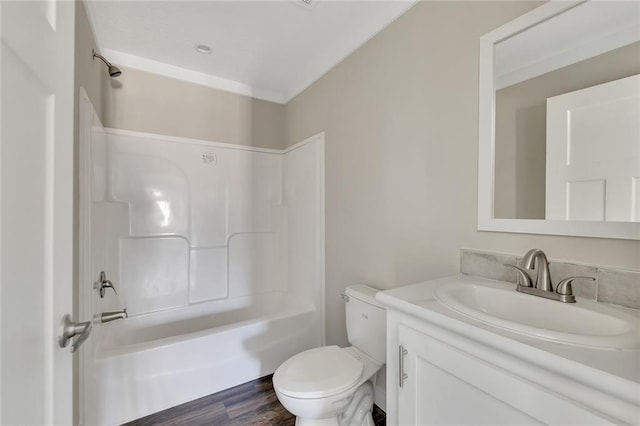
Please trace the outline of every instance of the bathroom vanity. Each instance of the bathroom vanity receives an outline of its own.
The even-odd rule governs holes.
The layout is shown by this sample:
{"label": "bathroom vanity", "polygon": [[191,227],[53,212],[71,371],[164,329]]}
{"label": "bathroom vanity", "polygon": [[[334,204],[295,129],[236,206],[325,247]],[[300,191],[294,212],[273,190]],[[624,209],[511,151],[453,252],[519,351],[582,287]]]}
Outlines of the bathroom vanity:
{"label": "bathroom vanity", "polygon": [[387,306],[387,421],[390,425],[469,424],[640,424],[640,316],[637,311],[580,299],[575,303],[562,303],[516,292],[513,284],[467,275],[457,275],[377,293],[377,299]]}

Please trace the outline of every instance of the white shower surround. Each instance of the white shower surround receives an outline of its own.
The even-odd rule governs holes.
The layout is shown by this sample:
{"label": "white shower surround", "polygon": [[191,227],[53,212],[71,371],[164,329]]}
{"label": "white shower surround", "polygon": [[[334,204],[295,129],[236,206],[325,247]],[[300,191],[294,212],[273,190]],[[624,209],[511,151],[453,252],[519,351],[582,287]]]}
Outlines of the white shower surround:
{"label": "white shower surround", "polygon": [[[80,421],[85,424],[118,424],[266,375],[293,354],[324,343],[324,141],[322,133],[282,151],[102,128],[86,95],[81,90],[80,211],[80,318],[94,317],[94,332],[82,349],[80,359]],[[117,287],[118,295],[108,291],[103,300],[91,286],[102,269]],[[100,313],[128,307],[130,318],[102,325],[97,321]]]}

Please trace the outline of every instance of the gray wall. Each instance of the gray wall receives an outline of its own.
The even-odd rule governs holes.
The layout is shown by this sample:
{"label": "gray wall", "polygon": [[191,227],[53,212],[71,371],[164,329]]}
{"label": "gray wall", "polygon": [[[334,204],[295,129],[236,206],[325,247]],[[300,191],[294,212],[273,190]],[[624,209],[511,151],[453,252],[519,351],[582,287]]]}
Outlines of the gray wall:
{"label": "gray wall", "polygon": [[286,106],[286,143],[290,145],[320,131],[326,131],[326,292],[327,344],[346,344],[343,306],[339,295],[348,284],[363,283],[389,288],[456,273],[459,269],[460,248],[469,248],[508,253],[524,253],[528,248],[541,247],[554,259],[636,270],[640,269],[640,242],[617,240],[483,232],[476,231],[477,206],[478,98],[478,44],[480,36],[540,4],[529,2],[429,2],[420,3],[330,71]]}
{"label": "gray wall", "polygon": [[[87,93],[93,104],[98,116],[103,117],[103,98],[102,89],[103,81],[107,79],[106,69],[102,63],[97,60],[93,60],[92,54],[92,50],[96,48],[94,37],[90,26],[84,2],[77,0],[75,22],[76,27],[75,38],[75,111],[77,115],[79,87],[83,87]],[[78,123],[76,120],[75,126],[77,139]]]}
{"label": "gray wall", "polygon": [[266,148],[280,149],[284,147],[284,105],[264,101],[129,68],[121,67],[123,72],[120,77],[104,82],[104,93],[105,99],[103,124],[107,127],[166,135],[183,137]]}
{"label": "gray wall", "polygon": [[640,73],[640,41],[626,46],[497,91],[496,96],[496,178],[494,213],[497,218],[516,218],[543,219],[545,215],[546,117],[546,102],[547,98],[627,77]]}

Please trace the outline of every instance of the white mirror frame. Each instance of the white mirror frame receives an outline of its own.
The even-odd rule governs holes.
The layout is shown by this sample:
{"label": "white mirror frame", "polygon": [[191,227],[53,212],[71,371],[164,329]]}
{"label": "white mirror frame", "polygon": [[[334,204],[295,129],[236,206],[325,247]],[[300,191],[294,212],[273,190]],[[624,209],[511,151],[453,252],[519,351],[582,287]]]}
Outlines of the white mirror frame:
{"label": "white mirror frame", "polygon": [[640,240],[640,223],[626,222],[566,221],[554,220],[508,219],[494,218],[495,136],[494,48],[495,44],[567,10],[585,1],[552,1],[551,1],[480,37],[479,56],[479,149],[478,172],[478,230],[517,233],[542,234]]}

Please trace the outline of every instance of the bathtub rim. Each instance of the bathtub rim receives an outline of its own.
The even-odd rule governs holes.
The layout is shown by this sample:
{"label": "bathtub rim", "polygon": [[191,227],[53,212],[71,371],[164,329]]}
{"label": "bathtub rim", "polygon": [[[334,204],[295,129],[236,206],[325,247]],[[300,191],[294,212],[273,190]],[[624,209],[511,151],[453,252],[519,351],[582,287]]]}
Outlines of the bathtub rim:
{"label": "bathtub rim", "polygon": [[285,318],[318,312],[314,305],[309,303],[300,303],[295,306],[284,311],[270,314],[233,323],[191,332],[161,338],[147,341],[111,347],[102,350],[98,349],[94,354],[93,361],[98,362],[119,356],[126,355],[133,352],[142,352],[165,347],[187,341],[205,338],[211,335],[216,334],[226,333],[239,328],[261,323],[267,323]]}

